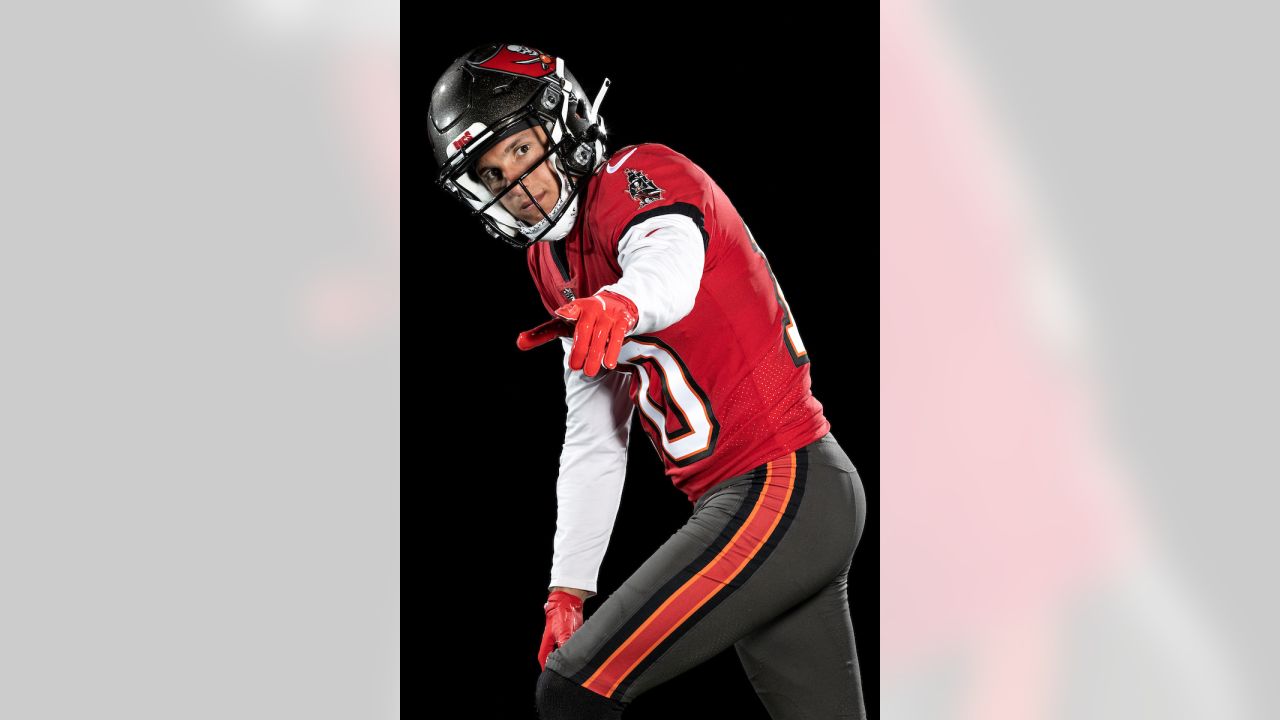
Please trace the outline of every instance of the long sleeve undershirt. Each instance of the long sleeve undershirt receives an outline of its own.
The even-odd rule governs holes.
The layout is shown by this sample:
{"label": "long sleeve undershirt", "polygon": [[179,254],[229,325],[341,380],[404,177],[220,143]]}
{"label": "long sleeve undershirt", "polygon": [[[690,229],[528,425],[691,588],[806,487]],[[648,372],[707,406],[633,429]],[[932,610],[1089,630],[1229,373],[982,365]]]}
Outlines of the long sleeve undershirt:
{"label": "long sleeve undershirt", "polygon": [[642,334],[659,331],[677,322],[693,309],[704,266],[704,249],[701,231],[688,216],[671,213],[657,215],[630,228],[619,243],[619,263],[624,271],[619,281],[601,288],[621,294],[634,302],[639,312],[639,321],[630,334]]}
{"label": "long sleeve undershirt", "polygon": [[[633,406],[627,395],[631,374],[609,370],[592,378],[567,366],[573,338],[562,337],[567,416],[557,487],[557,523],[549,587],[557,586],[581,589],[596,595],[598,576],[618,512],[626,470],[627,453]],[[624,272],[619,282],[603,287],[632,299],[639,312],[639,322],[629,335],[657,331],[679,321],[693,309],[705,260],[702,233],[688,217],[676,214],[658,215],[630,228],[619,243],[619,262]]]}

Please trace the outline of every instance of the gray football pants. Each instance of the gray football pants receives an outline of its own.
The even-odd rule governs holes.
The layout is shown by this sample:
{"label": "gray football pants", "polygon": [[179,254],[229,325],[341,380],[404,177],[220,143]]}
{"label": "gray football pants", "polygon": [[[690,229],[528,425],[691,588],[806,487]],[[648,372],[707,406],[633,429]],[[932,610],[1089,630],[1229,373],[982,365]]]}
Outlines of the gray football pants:
{"label": "gray football pants", "polygon": [[546,668],[599,695],[625,705],[639,695],[705,661],[732,645],[761,700],[774,720],[824,720],[866,717],[847,593],[847,580],[853,554],[862,534],[866,512],[864,488],[857,471],[831,433],[803,448],[718,484],[699,499],[689,520],[623,583],[546,662]]}

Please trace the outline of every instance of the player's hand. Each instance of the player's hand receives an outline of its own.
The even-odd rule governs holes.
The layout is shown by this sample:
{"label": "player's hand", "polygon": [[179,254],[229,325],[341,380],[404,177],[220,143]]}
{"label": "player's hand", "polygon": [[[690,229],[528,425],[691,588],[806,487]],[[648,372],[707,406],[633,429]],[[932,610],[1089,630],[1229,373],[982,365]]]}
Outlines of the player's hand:
{"label": "player's hand", "polygon": [[551,592],[544,606],[546,622],[538,658],[541,667],[545,670],[547,657],[556,648],[564,645],[570,637],[583,623],[583,600],[575,595],[559,590]]}
{"label": "player's hand", "polygon": [[626,334],[634,328],[638,321],[638,310],[631,300],[613,291],[602,290],[595,295],[570,302],[556,310],[557,317],[518,335],[517,344],[521,350],[529,350],[558,337],[573,336],[574,340],[569,357],[569,367],[574,370],[584,370],[587,375],[594,377],[602,367],[614,370]]}
{"label": "player's hand", "polygon": [[564,336],[571,336],[574,331],[574,325],[559,316],[534,328],[520,333],[517,339],[517,344],[520,350],[528,350],[541,345],[557,337]]}
{"label": "player's hand", "polygon": [[587,376],[593,377],[599,373],[602,366],[607,369],[614,369],[627,333],[635,327],[638,321],[638,310],[631,300],[617,293],[602,289],[594,295],[571,302],[557,309],[556,314],[574,323],[573,344],[568,360],[569,369],[583,370]]}

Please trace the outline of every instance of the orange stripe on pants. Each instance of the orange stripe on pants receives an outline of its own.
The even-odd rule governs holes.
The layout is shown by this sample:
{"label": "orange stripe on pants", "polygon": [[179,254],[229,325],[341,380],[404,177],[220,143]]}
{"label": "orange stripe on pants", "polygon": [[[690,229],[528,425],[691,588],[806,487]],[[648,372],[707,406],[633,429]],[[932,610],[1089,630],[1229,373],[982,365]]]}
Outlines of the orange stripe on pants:
{"label": "orange stripe on pants", "polygon": [[720,553],[677,590],[624,641],[582,686],[602,695],[609,697],[633,669],[658,647],[675,630],[709,600],[729,584],[764,546],[783,516],[795,487],[796,456],[794,452],[783,459],[767,463],[764,488],[746,519]]}

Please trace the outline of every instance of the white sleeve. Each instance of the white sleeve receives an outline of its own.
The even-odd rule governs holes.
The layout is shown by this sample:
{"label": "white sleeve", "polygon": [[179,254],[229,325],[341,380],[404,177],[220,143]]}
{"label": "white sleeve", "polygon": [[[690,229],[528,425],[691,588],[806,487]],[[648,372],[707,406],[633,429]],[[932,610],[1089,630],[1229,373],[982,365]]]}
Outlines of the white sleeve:
{"label": "white sleeve", "polygon": [[567,408],[566,430],[557,485],[557,523],[549,588],[555,586],[578,588],[596,595],[598,575],[617,516],[625,477],[632,406],[628,394],[630,373],[606,370],[594,378],[568,368],[568,358],[573,338],[562,336]]}
{"label": "white sleeve", "polygon": [[684,215],[669,213],[654,216],[630,228],[619,241],[619,262],[624,272],[618,282],[601,288],[616,292],[632,300],[639,313],[638,324],[629,334],[640,334],[662,330],[683,318],[692,310],[700,286],[705,258],[705,248],[702,233],[692,219]]}

